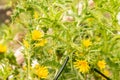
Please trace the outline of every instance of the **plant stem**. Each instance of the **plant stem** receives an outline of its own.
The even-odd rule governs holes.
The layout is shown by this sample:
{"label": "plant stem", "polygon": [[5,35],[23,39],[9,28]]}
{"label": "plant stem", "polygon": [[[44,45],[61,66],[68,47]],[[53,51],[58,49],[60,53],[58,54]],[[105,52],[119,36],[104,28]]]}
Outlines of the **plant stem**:
{"label": "plant stem", "polygon": [[28,62],[27,67],[27,76],[28,74],[27,79],[30,80],[30,55],[28,51],[27,52],[27,64]]}

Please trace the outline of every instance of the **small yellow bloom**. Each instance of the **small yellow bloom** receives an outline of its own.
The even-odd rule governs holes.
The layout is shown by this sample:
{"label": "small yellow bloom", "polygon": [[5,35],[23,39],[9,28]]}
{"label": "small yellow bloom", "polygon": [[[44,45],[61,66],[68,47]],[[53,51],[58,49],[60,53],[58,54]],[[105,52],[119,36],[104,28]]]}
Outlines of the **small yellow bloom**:
{"label": "small yellow bloom", "polygon": [[88,47],[93,44],[92,43],[90,40],[90,39],[85,39],[87,40],[83,40],[83,45],[86,47]]}
{"label": "small yellow bloom", "polygon": [[36,69],[35,67],[35,74],[40,78],[47,78],[48,74],[49,73],[47,68],[43,66],[40,66],[37,65]]}
{"label": "small yellow bloom", "polygon": [[40,39],[40,42],[36,44],[36,47],[43,46],[47,43],[47,40],[46,39],[42,39],[41,41]]}
{"label": "small yellow bloom", "polygon": [[27,68],[25,65],[23,66],[22,67],[23,70],[27,70]]}
{"label": "small yellow bloom", "polygon": [[74,62],[74,66],[78,69],[79,69],[80,72],[84,73],[88,72],[90,67],[89,66],[87,61],[85,60],[76,60],[78,61]]}
{"label": "small yellow bloom", "polygon": [[0,45],[0,53],[5,53],[7,51],[7,47],[1,44]]}
{"label": "small yellow bloom", "polygon": [[[109,71],[105,69],[103,72],[104,75],[108,77],[110,77],[110,72]],[[103,80],[107,80],[102,76],[101,75],[102,79]]]}
{"label": "small yellow bloom", "polygon": [[38,30],[33,30],[32,33],[32,38],[33,40],[37,40],[41,38],[42,36],[43,38],[43,33]]}
{"label": "small yellow bloom", "polygon": [[93,18],[88,18],[87,21],[93,21],[95,19]]}
{"label": "small yellow bloom", "polygon": [[39,16],[39,14],[36,10],[34,13],[34,17],[36,20]]}
{"label": "small yellow bloom", "polygon": [[101,70],[105,68],[106,64],[107,63],[103,60],[100,61],[99,60],[97,64],[98,66]]}
{"label": "small yellow bloom", "polygon": [[30,46],[26,40],[23,40],[23,43],[26,48],[28,48]]}
{"label": "small yellow bloom", "polygon": [[104,70],[103,72],[108,78],[110,74],[111,73],[107,70]]}

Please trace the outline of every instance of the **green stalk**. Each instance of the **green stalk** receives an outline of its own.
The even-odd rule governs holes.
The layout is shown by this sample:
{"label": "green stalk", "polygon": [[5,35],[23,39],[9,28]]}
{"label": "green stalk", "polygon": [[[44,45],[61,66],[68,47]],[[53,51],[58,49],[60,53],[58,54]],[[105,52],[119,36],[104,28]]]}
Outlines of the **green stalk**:
{"label": "green stalk", "polygon": [[28,80],[30,80],[30,55],[28,51],[28,56],[27,54],[28,58],[28,61],[27,59],[28,65],[28,74],[27,72],[28,76]]}
{"label": "green stalk", "polygon": [[26,50],[27,60],[27,80],[30,80],[30,55],[28,51],[29,50]]}
{"label": "green stalk", "polygon": [[73,72],[73,65],[72,58],[73,54],[72,56],[73,53],[72,52],[70,56],[71,60],[70,58],[71,69]]}
{"label": "green stalk", "polygon": [[[104,42],[104,50],[103,50],[106,55],[107,51],[107,37],[106,30],[103,30],[103,34]],[[103,27],[105,27],[104,25]]]}

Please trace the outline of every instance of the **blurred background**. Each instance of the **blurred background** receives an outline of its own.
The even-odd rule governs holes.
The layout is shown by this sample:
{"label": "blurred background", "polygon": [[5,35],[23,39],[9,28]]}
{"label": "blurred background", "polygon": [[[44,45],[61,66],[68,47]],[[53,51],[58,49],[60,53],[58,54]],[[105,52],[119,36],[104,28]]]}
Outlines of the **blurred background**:
{"label": "blurred background", "polygon": [[6,24],[10,23],[11,20],[10,17],[12,14],[12,4],[11,6],[12,2],[11,1],[5,0],[0,0],[0,25],[5,23]]}

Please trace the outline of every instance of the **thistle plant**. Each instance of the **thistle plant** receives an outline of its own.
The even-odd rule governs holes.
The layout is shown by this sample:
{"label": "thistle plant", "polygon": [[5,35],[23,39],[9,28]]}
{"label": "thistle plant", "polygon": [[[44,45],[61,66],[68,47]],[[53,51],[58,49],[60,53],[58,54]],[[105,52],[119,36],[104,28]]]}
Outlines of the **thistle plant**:
{"label": "thistle plant", "polygon": [[[17,41],[23,49],[19,52],[23,53],[24,61],[19,64],[11,63],[10,59],[12,59],[14,52],[12,48],[7,50],[6,52],[7,55],[1,60],[3,61],[0,65],[15,66],[12,71],[9,72],[9,75],[0,73],[0,79],[4,75],[8,77],[11,75],[14,76],[10,79],[27,80],[53,80],[61,69],[63,69],[61,74],[59,74],[59,80],[101,80],[106,79],[119,80],[120,60],[120,54],[119,56],[120,48],[119,42],[120,36],[120,7],[119,9],[120,0],[19,0],[12,4],[15,5],[13,8],[12,22],[9,26],[13,25],[17,28],[10,27],[10,33],[5,36],[6,38],[9,34],[12,38],[14,32],[11,31],[15,30],[17,31],[21,30],[25,35],[22,41]],[[69,56],[69,60],[64,67],[60,68],[64,63],[65,58]],[[6,42],[13,39],[4,38],[4,43],[9,44]],[[0,46],[2,53],[6,50],[5,48]],[[11,54],[13,54],[12,57],[7,58]],[[7,59],[8,63],[4,64]],[[3,67],[2,69],[4,70],[7,68]]]}

